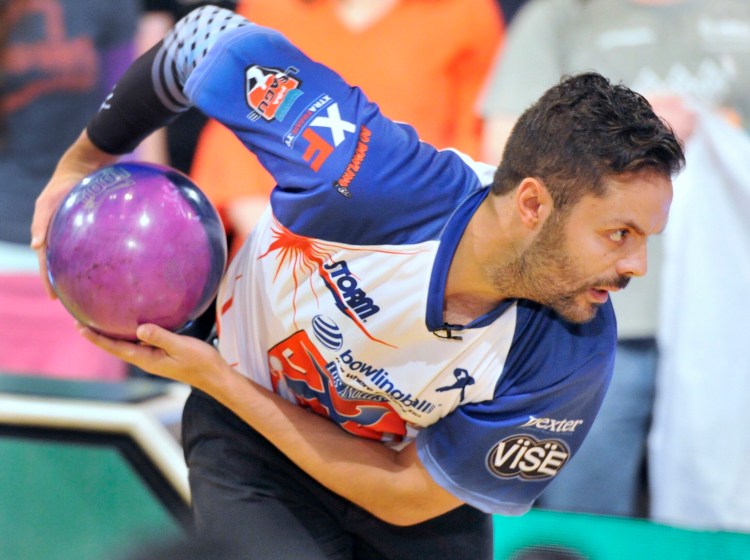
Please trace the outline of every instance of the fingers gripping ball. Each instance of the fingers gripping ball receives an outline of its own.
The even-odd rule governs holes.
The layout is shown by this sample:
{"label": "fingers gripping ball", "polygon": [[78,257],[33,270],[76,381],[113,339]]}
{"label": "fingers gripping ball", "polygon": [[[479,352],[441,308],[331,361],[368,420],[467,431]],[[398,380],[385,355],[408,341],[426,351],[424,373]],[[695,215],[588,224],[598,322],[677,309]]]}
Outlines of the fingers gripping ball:
{"label": "fingers gripping ball", "polygon": [[226,236],[218,213],[203,193],[182,173],[164,166],[140,163],[119,163],[96,171],[77,184],[63,201],[53,219],[47,237],[47,266],[52,287],[62,303],[75,318],[98,332],[116,338],[135,340],[137,325],[145,323],[155,323],[174,332],[186,327],[206,310],[215,297],[227,260]]}

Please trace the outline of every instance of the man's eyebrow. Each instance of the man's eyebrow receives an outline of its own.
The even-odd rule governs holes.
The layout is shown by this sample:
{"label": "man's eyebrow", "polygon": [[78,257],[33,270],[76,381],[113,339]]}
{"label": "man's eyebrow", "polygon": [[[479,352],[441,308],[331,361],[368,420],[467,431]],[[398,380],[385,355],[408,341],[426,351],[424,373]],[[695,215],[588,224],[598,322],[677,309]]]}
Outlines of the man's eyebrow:
{"label": "man's eyebrow", "polygon": [[631,220],[623,220],[623,224],[628,228],[634,231],[639,235],[645,237],[646,235],[645,231],[634,222]]}

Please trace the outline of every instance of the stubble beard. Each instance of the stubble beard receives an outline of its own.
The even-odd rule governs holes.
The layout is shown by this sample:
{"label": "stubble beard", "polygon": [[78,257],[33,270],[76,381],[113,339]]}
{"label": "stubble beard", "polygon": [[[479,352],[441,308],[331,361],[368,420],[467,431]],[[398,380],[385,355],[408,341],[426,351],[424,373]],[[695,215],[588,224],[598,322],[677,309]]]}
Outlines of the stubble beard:
{"label": "stubble beard", "polygon": [[510,278],[514,288],[504,287],[518,297],[534,301],[552,309],[567,321],[575,323],[586,323],[594,318],[601,304],[589,301],[585,301],[584,297],[591,285],[576,279],[580,277],[572,260],[565,250],[565,238],[562,221],[558,218],[547,222],[532,245],[504,270],[498,271],[493,275],[496,285],[507,285]]}

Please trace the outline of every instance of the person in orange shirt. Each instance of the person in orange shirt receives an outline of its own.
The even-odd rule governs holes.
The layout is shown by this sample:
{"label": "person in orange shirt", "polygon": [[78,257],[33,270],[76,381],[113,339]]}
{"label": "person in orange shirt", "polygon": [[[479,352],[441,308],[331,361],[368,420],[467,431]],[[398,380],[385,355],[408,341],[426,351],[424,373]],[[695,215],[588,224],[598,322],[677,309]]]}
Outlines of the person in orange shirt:
{"label": "person in orange shirt", "polygon": [[[494,0],[245,0],[239,2],[236,11],[256,23],[278,29],[312,58],[324,63],[341,74],[348,82],[358,84],[389,118],[414,125],[422,139],[440,148],[452,147],[472,157],[478,157],[482,126],[476,107],[479,94],[504,34],[503,18]],[[219,209],[232,239],[232,254],[252,228],[265,207],[274,181],[252,154],[221,124],[210,120],[200,136],[190,175]]]}

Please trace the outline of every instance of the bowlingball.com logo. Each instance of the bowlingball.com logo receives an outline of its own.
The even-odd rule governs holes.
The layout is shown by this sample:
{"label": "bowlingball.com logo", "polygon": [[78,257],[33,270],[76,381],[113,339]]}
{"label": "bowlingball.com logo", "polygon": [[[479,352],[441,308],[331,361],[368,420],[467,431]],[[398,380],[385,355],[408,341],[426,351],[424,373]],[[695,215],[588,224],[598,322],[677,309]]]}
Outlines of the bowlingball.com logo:
{"label": "bowlingball.com logo", "polygon": [[336,351],[341,349],[343,345],[343,334],[337,324],[331,319],[322,315],[318,315],[313,318],[312,323],[313,332],[318,340],[325,346]]}
{"label": "bowlingball.com logo", "polygon": [[498,477],[507,478],[519,477],[530,480],[541,480],[554,477],[568,461],[570,453],[564,442],[556,439],[537,440],[533,437],[528,435],[513,435],[499,442],[492,448],[487,457],[487,465],[490,471]]}

